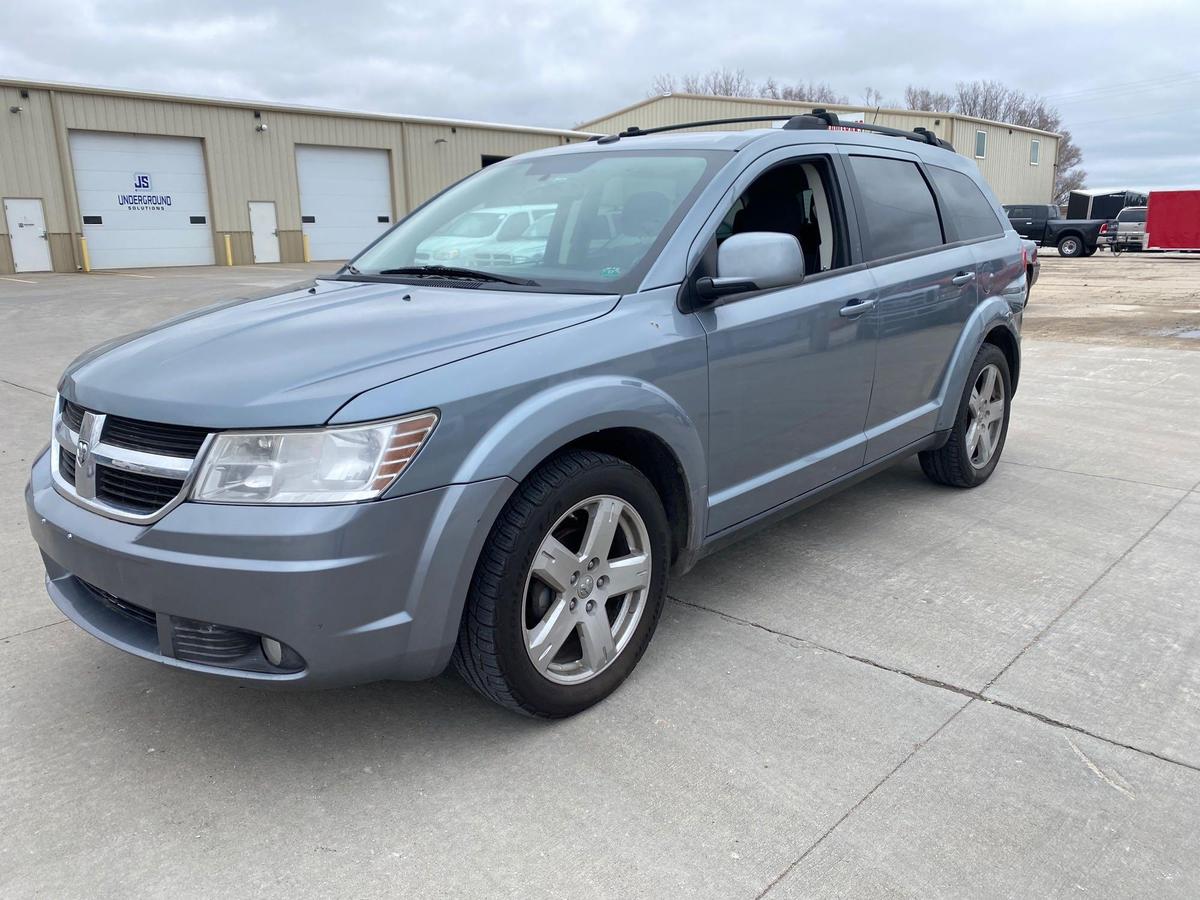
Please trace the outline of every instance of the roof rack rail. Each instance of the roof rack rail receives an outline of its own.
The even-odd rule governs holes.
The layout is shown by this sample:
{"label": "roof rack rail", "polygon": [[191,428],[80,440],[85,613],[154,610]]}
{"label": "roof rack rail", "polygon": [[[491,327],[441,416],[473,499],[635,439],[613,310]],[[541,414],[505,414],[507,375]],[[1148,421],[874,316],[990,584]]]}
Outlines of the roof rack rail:
{"label": "roof rack rail", "polygon": [[666,125],[643,129],[637,126],[631,126],[616,134],[596,135],[588,138],[589,142],[612,143],[624,138],[641,136],[684,129],[720,125],[783,121],[782,128],[788,130],[829,129],[858,130],[898,137],[954,151],[954,146],[927,129],[918,127],[911,132],[879,125],[857,122],[842,122],[835,113],[819,108],[808,114],[794,115],[770,115],[715,119]]}

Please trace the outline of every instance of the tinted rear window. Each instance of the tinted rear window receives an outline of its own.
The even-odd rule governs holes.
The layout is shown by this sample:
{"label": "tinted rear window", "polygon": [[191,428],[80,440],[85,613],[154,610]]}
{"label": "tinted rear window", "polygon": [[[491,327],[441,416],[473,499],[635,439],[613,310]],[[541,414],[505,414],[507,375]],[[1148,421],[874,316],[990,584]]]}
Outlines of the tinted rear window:
{"label": "tinted rear window", "polygon": [[874,260],[933,248],[943,243],[941,226],[933,196],[917,165],[904,160],[864,156],[851,156],[850,161],[862,203],[869,258]]}
{"label": "tinted rear window", "polygon": [[1124,209],[1118,215],[1117,220],[1123,222],[1142,223],[1146,222],[1147,210],[1142,208],[1140,209]]}
{"label": "tinted rear window", "polygon": [[943,213],[953,225],[958,240],[976,240],[1003,235],[1003,227],[991,204],[970,177],[960,172],[936,166],[929,166],[928,170],[943,202]]}

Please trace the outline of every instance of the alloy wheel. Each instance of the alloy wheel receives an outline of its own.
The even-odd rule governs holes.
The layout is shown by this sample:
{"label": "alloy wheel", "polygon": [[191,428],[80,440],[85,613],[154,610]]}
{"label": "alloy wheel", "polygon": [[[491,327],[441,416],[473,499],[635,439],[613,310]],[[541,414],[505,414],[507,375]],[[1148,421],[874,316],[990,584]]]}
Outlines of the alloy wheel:
{"label": "alloy wheel", "polygon": [[526,650],[536,670],[547,679],[560,684],[577,684],[590,680],[607,668],[626,647],[641,620],[651,583],[652,559],[649,531],[635,508],[617,497],[604,495],[588,498],[572,506],[554,525],[538,547],[524,585],[522,621]]}
{"label": "alloy wheel", "polygon": [[972,466],[976,469],[983,469],[988,465],[996,451],[1002,434],[1005,410],[1004,380],[996,364],[989,364],[981,370],[973,386],[968,403],[968,426],[965,436],[966,450]]}

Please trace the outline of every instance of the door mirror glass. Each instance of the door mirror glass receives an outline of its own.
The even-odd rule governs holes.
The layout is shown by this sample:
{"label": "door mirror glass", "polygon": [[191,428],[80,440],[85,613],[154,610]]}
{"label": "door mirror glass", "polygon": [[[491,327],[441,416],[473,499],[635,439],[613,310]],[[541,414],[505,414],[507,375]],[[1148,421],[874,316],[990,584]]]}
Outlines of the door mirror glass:
{"label": "door mirror glass", "polygon": [[777,232],[747,232],[730,236],[718,248],[717,277],[703,277],[697,281],[697,292],[705,299],[715,299],[732,294],[799,284],[805,275],[804,255],[796,236]]}

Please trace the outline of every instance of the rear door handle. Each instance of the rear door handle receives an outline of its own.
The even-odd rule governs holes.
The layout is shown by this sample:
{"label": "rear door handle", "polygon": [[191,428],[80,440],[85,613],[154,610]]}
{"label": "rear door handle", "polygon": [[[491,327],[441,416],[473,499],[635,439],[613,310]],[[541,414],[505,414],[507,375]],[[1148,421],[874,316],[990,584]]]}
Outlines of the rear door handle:
{"label": "rear door handle", "polygon": [[961,272],[959,273],[951,279],[952,284],[957,285],[964,285],[969,283],[975,279],[977,273],[973,272]]}
{"label": "rear door handle", "polygon": [[863,314],[869,311],[875,307],[877,301],[873,299],[868,300],[853,300],[839,310],[839,315],[843,317],[852,318]]}

